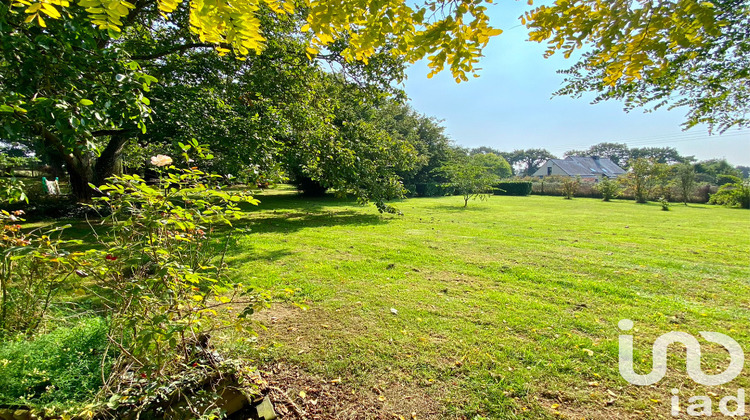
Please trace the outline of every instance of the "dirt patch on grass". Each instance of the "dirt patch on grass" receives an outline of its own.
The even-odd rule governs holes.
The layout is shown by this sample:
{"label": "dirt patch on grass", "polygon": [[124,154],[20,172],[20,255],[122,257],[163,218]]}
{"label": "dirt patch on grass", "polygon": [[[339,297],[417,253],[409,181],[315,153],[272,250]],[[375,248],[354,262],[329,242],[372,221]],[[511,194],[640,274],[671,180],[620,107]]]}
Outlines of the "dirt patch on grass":
{"label": "dirt patch on grass", "polygon": [[540,398],[536,401],[551,414],[559,418],[567,419],[604,420],[628,420],[656,418],[640,411],[635,412],[622,407],[616,402],[605,404],[599,407],[589,404],[581,404],[574,401],[560,402],[559,399]]}
{"label": "dirt patch on grass", "polygon": [[432,419],[443,418],[440,406],[416,389],[390,386],[384,389],[376,386],[370,389],[358,390],[348,385],[341,384],[341,378],[327,379],[306,372],[298,367],[280,362],[266,366],[263,370],[263,375],[268,384],[271,398],[278,414],[284,419]]}
{"label": "dirt patch on grass", "polygon": [[[260,369],[264,380],[268,382],[270,396],[278,413],[285,419],[445,419],[445,408],[417,384],[411,384],[397,381],[390,375],[371,374],[364,381],[361,376],[356,380],[346,377],[328,377],[305,370],[304,366],[291,362],[283,356],[274,359]],[[273,309],[255,314],[254,319],[264,324],[268,329],[260,333],[259,342],[266,345],[275,342],[284,343],[293,353],[326,352],[326,340],[332,337],[345,340],[347,336],[365,333],[371,325],[364,320],[351,319],[349,313],[333,314],[319,308],[305,310],[289,305],[274,305]]]}

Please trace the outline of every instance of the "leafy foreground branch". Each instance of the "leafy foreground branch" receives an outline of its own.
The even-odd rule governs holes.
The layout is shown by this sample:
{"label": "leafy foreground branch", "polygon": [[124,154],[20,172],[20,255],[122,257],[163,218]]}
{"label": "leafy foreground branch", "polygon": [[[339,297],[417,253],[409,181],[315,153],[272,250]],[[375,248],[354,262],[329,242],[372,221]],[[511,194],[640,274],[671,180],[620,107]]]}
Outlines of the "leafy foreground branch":
{"label": "leafy foreground branch", "polygon": [[[106,349],[99,349],[102,386],[93,403],[68,414],[89,417],[100,415],[122,417],[122,410],[165,409],[164,404],[171,403],[184,385],[203,390],[195,395],[196,401],[182,403],[182,409],[192,417],[220,415],[220,410],[214,402],[221,397],[210,385],[225,375],[249,378],[247,369],[231,361],[225,361],[210,349],[209,340],[213,332],[229,328],[252,334],[247,316],[270,300],[270,293],[244,288],[230,281],[224,258],[235,230],[230,223],[241,215],[240,203],[256,205],[259,201],[244,193],[228,192],[212,185],[219,176],[200,171],[197,167],[177,168],[168,156],[156,156],[151,161],[160,171],[160,179],[153,184],[137,176],[117,176],[96,190],[102,196],[95,198],[95,208],[108,215],[101,220],[102,227],[94,231],[99,248],[70,252],[69,242],[34,233],[24,234],[19,225],[6,223],[18,221],[18,215],[6,214],[3,220],[5,233],[2,249],[6,261],[0,270],[3,294],[0,333],[5,338],[33,336],[54,306],[63,304],[54,300],[65,291],[86,297],[106,318]],[[51,390],[41,382],[26,391],[30,405]],[[187,151],[209,158],[201,145],[194,143],[182,146],[186,165],[192,164]],[[0,364],[0,376],[17,368],[24,359],[15,357]],[[32,321],[25,319],[24,313],[33,314]],[[29,284],[32,278],[41,278],[40,282]]]}

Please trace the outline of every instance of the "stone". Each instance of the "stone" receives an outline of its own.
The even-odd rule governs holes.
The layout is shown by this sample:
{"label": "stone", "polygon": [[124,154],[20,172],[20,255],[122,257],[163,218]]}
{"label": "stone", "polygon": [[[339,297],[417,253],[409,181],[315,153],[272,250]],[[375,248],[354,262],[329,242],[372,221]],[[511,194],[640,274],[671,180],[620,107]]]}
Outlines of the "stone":
{"label": "stone", "polygon": [[270,399],[266,396],[263,400],[254,407],[255,408],[254,419],[261,420],[271,420],[278,419]]}

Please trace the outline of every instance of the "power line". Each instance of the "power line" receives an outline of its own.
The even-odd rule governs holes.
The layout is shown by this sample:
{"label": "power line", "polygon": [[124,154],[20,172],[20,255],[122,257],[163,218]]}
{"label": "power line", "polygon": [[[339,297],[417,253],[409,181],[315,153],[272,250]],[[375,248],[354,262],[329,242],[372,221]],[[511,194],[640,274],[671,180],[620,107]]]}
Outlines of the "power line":
{"label": "power line", "polygon": [[[639,146],[644,146],[684,142],[700,140],[708,140],[712,139],[721,140],[731,138],[747,136],[750,141],[750,130],[739,130],[734,132],[724,134],[720,136],[713,136],[697,133],[666,134],[653,136],[627,139],[607,140],[608,143],[625,143],[628,147]],[[578,144],[578,145],[557,146],[562,148],[571,149],[586,147],[590,147],[591,145]]]}

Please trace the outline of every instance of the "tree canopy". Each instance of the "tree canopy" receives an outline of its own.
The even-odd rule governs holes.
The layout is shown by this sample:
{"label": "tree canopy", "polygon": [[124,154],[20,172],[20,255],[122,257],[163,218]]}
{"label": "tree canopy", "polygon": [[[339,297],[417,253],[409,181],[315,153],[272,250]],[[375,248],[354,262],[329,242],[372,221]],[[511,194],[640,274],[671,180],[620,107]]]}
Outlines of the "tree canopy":
{"label": "tree canopy", "polygon": [[625,169],[630,167],[631,161],[641,158],[650,159],[658,163],[665,163],[669,164],[694,161],[694,157],[690,156],[681,156],[675,148],[671,147],[638,147],[630,148],[624,143],[620,143],[602,142],[591,146],[586,150],[571,150],[564,153],[564,156],[597,156],[609,158],[613,162]]}
{"label": "tree canopy", "polygon": [[[366,61],[382,47],[388,46],[391,52],[411,63],[428,56],[433,73],[449,67],[457,81],[468,80],[466,74],[474,71],[479,56],[491,37],[503,32],[489,26],[486,4],[492,1],[469,1],[449,2],[442,0],[433,0],[419,6],[411,6],[401,0],[392,0],[376,3],[365,0],[332,1],[328,0],[309,0],[297,5],[295,1],[279,0],[261,0],[215,1],[191,0],[187,6],[181,0],[157,0],[156,5],[165,22],[177,11],[186,6],[189,14],[188,28],[201,42],[214,45],[219,53],[224,54],[231,52],[241,57],[260,53],[266,46],[267,37],[262,24],[262,15],[270,10],[278,19],[283,19],[302,9],[306,21],[299,30],[312,36],[307,53],[312,57],[341,39],[347,39],[347,47],[340,52],[346,59]],[[153,2],[143,0],[80,0],[76,6],[65,0],[13,0],[12,6],[26,14],[25,23],[34,22],[45,28],[50,20],[66,20],[73,13],[108,33],[114,38]]]}
{"label": "tree canopy", "polygon": [[[366,62],[347,62],[339,53],[347,47],[343,41],[330,45],[328,52],[311,62],[306,55],[307,39],[299,37],[298,22],[293,16],[280,20],[271,13],[260,15],[267,36],[262,53],[239,59],[217,55],[210,44],[193,41],[189,26],[190,12],[184,7],[171,13],[172,24],[164,25],[157,6],[145,4],[116,37],[72,16],[45,21],[45,27],[22,22],[29,17],[13,12],[4,4],[0,6],[0,26],[8,30],[3,32],[0,100],[6,138],[27,144],[54,166],[64,167],[70,176],[72,189],[79,199],[87,199],[91,193],[88,183],[99,185],[115,171],[116,163],[124,154],[132,158],[128,165],[140,166],[149,151],[167,151],[196,137],[216,152],[210,168],[237,177],[243,171],[276,172],[293,156],[304,171],[344,190],[357,192],[360,197],[382,202],[381,198],[399,195],[393,179],[396,170],[407,170],[415,158],[397,154],[376,163],[367,174],[364,165],[378,155],[407,152],[389,133],[366,130],[358,123],[383,104],[387,96],[400,97],[392,83],[403,78],[403,62],[379,50]],[[330,63],[339,69],[335,74],[322,70],[320,62]],[[396,168],[379,164],[387,160],[400,164]],[[345,175],[343,169],[350,167],[358,173]],[[354,107],[360,110],[345,114]]]}
{"label": "tree canopy", "polygon": [[533,41],[547,42],[547,56],[561,51],[566,58],[572,56],[577,48],[588,47],[574,66],[563,73],[567,75],[564,85],[557,93],[579,97],[586,92],[596,92],[595,102],[614,99],[624,101],[626,111],[640,106],[654,109],[666,106],[672,108],[687,107],[686,129],[705,122],[710,129],[722,132],[732,127],[749,127],[750,121],[747,116],[750,102],[750,30],[750,4],[745,0],[685,0],[623,1],[576,0],[555,2],[552,6],[541,6],[525,14],[524,20]]}

